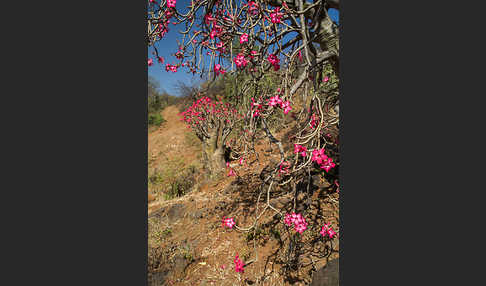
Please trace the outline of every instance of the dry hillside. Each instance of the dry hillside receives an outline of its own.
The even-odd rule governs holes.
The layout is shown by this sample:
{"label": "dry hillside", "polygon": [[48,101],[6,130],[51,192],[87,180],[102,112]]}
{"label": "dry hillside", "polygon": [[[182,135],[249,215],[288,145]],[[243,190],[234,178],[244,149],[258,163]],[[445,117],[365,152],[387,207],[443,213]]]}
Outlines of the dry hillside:
{"label": "dry hillside", "polygon": [[[239,166],[235,168],[238,175],[234,177],[225,177],[215,181],[206,181],[200,172],[200,142],[179,119],[177,106],[170,106],[163,110],[162,115],[167,121],[155,130],[150,130],[148,135],[149,177],[149,203],[148,210],[149,230],[148,269],[149,285],[310,285],[315,272],[325,266],[327,262],[339,257],[339,244],[337,238],[330,246],[320,242],[315,243],[314,251],[327,254],[325,258],[313,258],[309,255],[302,255],[298,261],[289,262],[289,250],[287,241],[292,232],[283,222],[283,218],[268,210],[262,217],[263,226],[256,232],[241,232],[234,229],[221,228],[222,217],[234,217],[238,226],[248,227],[255,216],[255,208],[263,206],[256,203],[261,182],[260,175],[264,168],[278,158],[278,151],[274,146],[272,151],[266,142],[261,141],[257,148],[260,160],[248,166]],[[334,226],[335,230],[339,231],[338,193],[328,193],[329,182],[316,180],[316,191],[312,193],[311,203],[307,211],[314,219],[308,224],[316,226],[305,231],[302,240],[310,241],[317,228],[324,222],[324,218]],[[277,208],[288,208],[294,194],[277,188],[270,201]],[[258,249],[256,261],[246,265],[244,274],[235,272],[233,260],[237,252],[243,262],[255,261],[254,247]],[[167,194],[183,188],[183,193],[178,196]],[[276,135],[284,138],[285,129]],[[311,285],[332,285],[315,282]],[[305,199],[299,195],[298,200]]]}

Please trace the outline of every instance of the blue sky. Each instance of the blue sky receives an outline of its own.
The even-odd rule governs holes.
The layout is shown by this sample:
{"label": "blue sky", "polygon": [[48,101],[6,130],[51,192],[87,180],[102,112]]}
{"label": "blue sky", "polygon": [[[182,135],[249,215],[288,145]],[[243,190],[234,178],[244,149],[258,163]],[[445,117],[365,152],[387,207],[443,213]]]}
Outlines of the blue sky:
{"label": "blue sky", "polygon": [[[177,41],[181,35],[177,32],[185,27],[181,25],[171,25],[169,27],[169,31],[165,36],[163,40],[156,45],[160,56],[164,57],[165,61],[163,65],[159,64],[155,59],[155,57],[152,53],[154,48],[148,48],[148,56],[154,60],[154,64],[148,68],[148,74],[156,79],[159,83],[161,88],[172,95],[178,95],[176,88],[175,88],[178,81],[182,81],[188,84],[190,84],[201,81],[200,75],[193,76],[192,73],[188,73],[188,70],[184,68],[180,68],[178,72],[175,73],[171,72],[166,72],[165,67],[165,63],[176,64],[179,62],[173,55],[178,49]],[[334,9],[329,9],[329,15],[335,22],[339,24],[339,12]],[[178,0],[176,5],[177,9],[188,6],[191,0]]]}

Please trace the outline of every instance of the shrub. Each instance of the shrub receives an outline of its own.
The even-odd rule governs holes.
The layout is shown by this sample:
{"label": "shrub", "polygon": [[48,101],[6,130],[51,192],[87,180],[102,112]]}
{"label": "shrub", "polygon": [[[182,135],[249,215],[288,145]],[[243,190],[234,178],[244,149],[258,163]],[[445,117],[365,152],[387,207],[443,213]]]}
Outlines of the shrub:
{"label": "shrub", "polygon": [[176,178],[173,182],[171,182],[169,187],[165,193],[164,196],[166,200],[173,199],[173,198],[182,196],[188,193],[192,188],[195,183],[196,169],[192,166],[187,169],[183,171],[181,175]]}
{"label": "shrub", "polygon": [[148,122],[149,126],[159,126],[165,121],[160,113],[153,113],[148,115]]}

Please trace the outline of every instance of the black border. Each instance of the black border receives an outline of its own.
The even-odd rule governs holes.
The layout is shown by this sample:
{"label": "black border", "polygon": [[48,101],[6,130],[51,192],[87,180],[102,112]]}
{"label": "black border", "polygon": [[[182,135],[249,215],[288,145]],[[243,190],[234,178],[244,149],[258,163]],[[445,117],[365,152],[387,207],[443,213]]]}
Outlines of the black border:
{"label": "black border", "polygon": [[12,156],[3,160],[10,169],[1,177],[9,186],[2,201],[4,206],[12,208],[5,213],[11,227],[2,231],[7,251],[2,253],[7,263],[2,279],[9,279],[1,285],[147,285],[147,113],[147,48],[144,36],[146,32],[146,8],[148,1],[84,1],[79,3],[13,3],[24,6],[11,9],[18,18],[8,28],[15,38],[3,44],[14,48],[6,54],[13,62],[3,82],[12,85],[12,90],[3,92],[18,102],[2,105],[4,111],[13,111],[6,122],[13,132],[3,134],[4,141],[12,141],[11,146],[4,149]]}

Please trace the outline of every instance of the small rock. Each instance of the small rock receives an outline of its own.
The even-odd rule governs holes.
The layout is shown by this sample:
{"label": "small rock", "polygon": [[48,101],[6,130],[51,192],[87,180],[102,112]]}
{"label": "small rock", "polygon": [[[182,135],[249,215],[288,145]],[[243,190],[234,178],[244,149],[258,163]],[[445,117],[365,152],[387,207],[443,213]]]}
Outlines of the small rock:
{"label": "small rock", "polygon": [[310,286],[339,286],[339,258],[338,258],[328,262],[326,266],[320,269],[316,272],[314,274]]}
{"label": "small rock", "polygon": [[177,276],[179,276],[183,274],[185,270],[185,269],[190,263],[190,261],[189,261],[181,255],[177,255],[174,260],[173,265],[173,273]]}
{"label": "small rock", "polygon": [[148,284],[149,286],[153,286],[164,285],[166,278],[168,274],[168,271],[164,270],[163,271],[159,271],[152,273],[148,273]]}
{"label": "small rock", "polygon": [[174,204],[169,210],[167,214],[168,218],[171,223],[179,219],[183,218],[183,217],[185,213],[185,206],[181,204]]}

